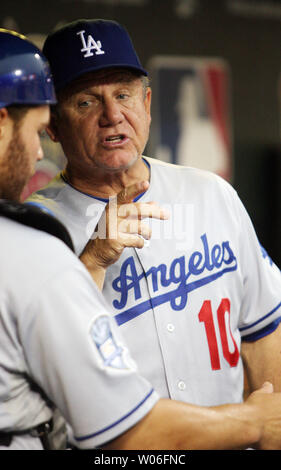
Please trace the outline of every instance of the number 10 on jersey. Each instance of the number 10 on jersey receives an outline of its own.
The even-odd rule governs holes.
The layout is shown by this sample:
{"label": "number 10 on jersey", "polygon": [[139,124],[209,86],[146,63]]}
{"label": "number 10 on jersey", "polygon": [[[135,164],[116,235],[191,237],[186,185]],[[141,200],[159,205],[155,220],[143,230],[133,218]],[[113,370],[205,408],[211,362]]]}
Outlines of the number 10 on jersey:
{"label": "number 10 on jersey", "polygon": [[[223,298],[216,312],[218,322],[220,338],[217,338],[214,321],[211,300],[205,300],[198,315],[199,321],[204,323],[210,356],[211,366],[213,370],[217,370],[221,369],[221,364],[219,355],[218,340],[221,342],[223,355],[225,359],[231,367],[235,367],[239,360],[239,351],[236,343],[231,331],[230,324],[230,300],[226,298]],[[229,342],[230,340],[233,346],[231,352]],[[227,329],[226,324],[228,327],[228,335],[227,333]]]}

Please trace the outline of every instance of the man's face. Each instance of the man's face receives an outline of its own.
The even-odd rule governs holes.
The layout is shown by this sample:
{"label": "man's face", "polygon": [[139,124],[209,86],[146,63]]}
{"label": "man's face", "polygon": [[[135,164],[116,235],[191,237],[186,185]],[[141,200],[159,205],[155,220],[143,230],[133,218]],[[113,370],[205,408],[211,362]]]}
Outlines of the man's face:
{"label": "man's face", "polygon": [[113,172],[127,169],[135,162],[142,153],[147,142],[151,117],[150,112],[151,91],[149,87],[145,92],[141,79],[127,71],[110,70],[86,75],[72,84],[70,89],[63,95],[60,104],[56,127],[56,139],[61,143],[68,160],[73,168],[99,168],[105,171]]}
{"label": "man's face", "polygon": [[0,164],[0,194],[1,198],[19,201],[22,191],[32,175],[34,174],[36,162],[43,158],[43,151],[41,145],[40,136],[41,132],[45,129],[49,121],[49,116],[50,112],[48,106],[32,107],[18,123],[14,123],[9,117],[6,123],[6,132],[9,133],[9,140],[6,144],[5,150],[1,149]]}

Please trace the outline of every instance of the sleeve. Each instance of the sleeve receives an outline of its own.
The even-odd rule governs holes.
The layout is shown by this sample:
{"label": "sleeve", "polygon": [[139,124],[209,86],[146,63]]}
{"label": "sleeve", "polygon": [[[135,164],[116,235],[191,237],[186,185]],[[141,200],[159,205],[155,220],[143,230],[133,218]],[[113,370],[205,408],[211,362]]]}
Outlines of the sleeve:
{"label": "sleeve", "polygon": [[78,260],[75,268],[67,269],[51,279],[35,295],[25,314],[20,330],[28,364],[32,378],[40,386],[47,396],[60,410],[66,420],[72,428],[77,447],[83,449],[96,448],[120,435],[143,418],[154,405],[159,397],[148,382],[138,374],[135,364],[120,337],[120,331],[110,314],[106,303],[82,264]]}
{"label": "sleeve", "polygon": [[265,249],[260,244],[249,216],[240,199],[238,197],[239,221],[241,230],[240,235],[240,256],[242,268],[244,288],[239,328],[243,341],[254,341],[270,333],[276,329],[281,319],[281,275],[280,270],[270,257]]}

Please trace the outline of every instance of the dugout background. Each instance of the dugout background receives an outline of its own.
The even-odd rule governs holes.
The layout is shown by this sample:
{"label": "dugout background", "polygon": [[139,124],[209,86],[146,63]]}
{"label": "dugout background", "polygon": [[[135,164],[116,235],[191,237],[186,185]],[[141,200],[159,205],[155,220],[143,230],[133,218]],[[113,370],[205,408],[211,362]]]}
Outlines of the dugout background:
{"label": "dugout background", "polygon": [[280,242],[281,238],[281,202],[280,101],[281,85],[280,81],[281,63],[281,0],[45,0],[7,0],[0,3],[0,27],[12,28],[28,36],[39,44],[47,33],[59,24],[81,18],[105,18],[117,20],[126,27],[131,35],[140,59],[145,67],[153,55],[174,55],[198,57],[219,57],[227,61],[230,68],[231,80],[232,156],[234,170],[232,184],[236,188],[252,219],[261,242],[281,268]]}

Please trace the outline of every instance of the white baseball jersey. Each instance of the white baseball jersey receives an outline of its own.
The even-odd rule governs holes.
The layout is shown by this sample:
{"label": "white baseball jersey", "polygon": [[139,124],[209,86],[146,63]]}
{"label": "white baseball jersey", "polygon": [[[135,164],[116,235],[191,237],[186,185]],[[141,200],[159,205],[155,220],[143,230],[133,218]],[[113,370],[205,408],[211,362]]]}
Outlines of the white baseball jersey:
{"label": "white baseball jersey", "polygon": [[[52,417],[54,404],[59,409],[73,431],[76,446],[80,448],[94,448],[116,437],[138,422],[159,399],[149,383],[138,375],[135,366],[120,338],[120,331],[110,315],[108,306],[83,265],[65,244],[56,238],[45,233],[22,225],[0,216],[0,338],[0,432],[22,432],[48,420]],[[14,438],[9,449],[28,448],[42,448],[40,440],[24,434]]]}
{"label": "white baseball jersey", "polygon": [[[243,392],[243,369],[240,354],[241,338],[250,341],[268,334],[278,326],[281,310],[281,280],[280,271],[260,245],[246,210],[231,185],[216,175],[198,169],[171,165],[150,158],[144,157],[150,168],[150,187],[138,201],[155,201],[169,210],[172,216],[167,221],[151,220],[152,240],[142,249],[125,248],[118,262],[107,269],[103,293],[124,336],[127,344],[142,373],[162,396],[201,405],[215,405],[241,401]],[[68,228],[73,238],[77,254],[81,252],[97,224],[107,202],[79,192],[66,182],[62,175],[58,175],[46,188],[33,195],[32,200],[49,208]]]}

